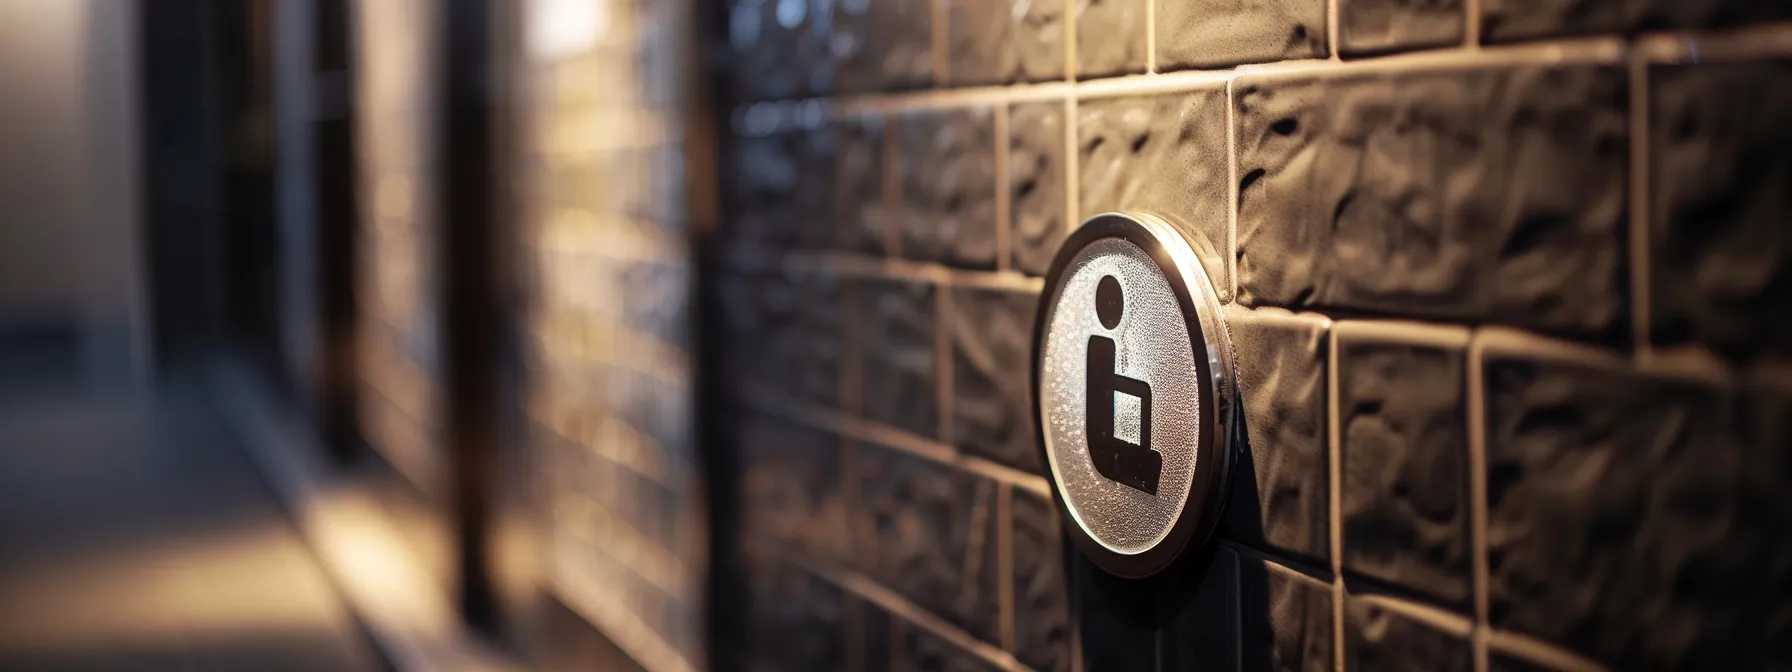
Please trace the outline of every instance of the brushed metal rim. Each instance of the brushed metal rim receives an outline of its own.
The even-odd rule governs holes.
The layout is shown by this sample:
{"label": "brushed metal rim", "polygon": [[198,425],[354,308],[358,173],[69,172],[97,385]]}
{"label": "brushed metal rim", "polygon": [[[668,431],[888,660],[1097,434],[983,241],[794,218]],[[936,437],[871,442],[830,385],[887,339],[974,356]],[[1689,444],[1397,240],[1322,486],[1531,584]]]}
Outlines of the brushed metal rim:
{"label": "brushed metal rim", "polygon": [[[1219,298],[1197,255],[1184,236],[1165,221],[1151,214],[1110,212],[1088,218],[1063,241],[1050,266],[1035,317],[1030,383],[1032,419],[1037,436],[1036,444],[1056,505],[1075,546],[1105,571],[1124,578],[1145,578],[1169,568],[1188,551],[1204,546],[1213,534],[1224,506],[1232,468],[1236,405],[1232,346]],[[1157,264],[1180,303],[1193,350],[1198,386],[1204,398],[1198,412],[1199,427],[1193,479],[1178,518],[1157,545],[1136,553],[1123,553],[1109,548],[1092,535],[1074,514],[1057,478],[1040,396],[1046,329],[1072,262],[1084,248],[1098,240],[1116,238],[1137,245]]]}

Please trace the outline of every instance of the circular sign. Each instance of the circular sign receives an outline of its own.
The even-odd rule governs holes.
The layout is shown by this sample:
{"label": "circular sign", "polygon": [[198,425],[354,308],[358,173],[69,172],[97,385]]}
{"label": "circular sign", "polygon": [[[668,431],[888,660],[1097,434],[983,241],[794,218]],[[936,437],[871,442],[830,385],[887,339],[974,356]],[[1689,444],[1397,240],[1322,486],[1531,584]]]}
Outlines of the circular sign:
{"label": "circular sign", "polygon": [[1032,385],[1035,422],[1057,503],[1078,548],[1106,571],[1129,579],[1149,576],[1169,566],[1185,549],[1204,544],[1218,521],[1231,460],[1230,439],[1233,388],[1231,348],[1218,297],[1188,242],[1163,220],[1148,215],[1109,213],[1090,218],[1066,239],[1050,267],[1035,324]]}

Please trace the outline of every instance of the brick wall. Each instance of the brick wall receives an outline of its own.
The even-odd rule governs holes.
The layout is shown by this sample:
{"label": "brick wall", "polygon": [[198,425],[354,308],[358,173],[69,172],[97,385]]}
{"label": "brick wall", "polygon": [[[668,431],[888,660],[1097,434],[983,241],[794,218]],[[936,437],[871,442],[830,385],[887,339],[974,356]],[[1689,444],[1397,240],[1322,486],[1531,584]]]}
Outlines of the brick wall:
{"label": "brick wall", "polygon": [[[1792,227],[1792,3],[1708,0],[731,0],[727,45],[734,109],[722,172],[730,189],[718,291],[741,474],[738,571],[748,625],[731,640],[750,668],[947,669],[1452,669],[1749,668],[1792,665],[1792,545],[1777,532],[1792,522],[1792,499],[1777,492],[1792,474]],[[1248,437],[1216,551],[1179,572],[1144,583],[1109,580],[1066,549],[1030,428],[1026,383],[1032,313],[1056,241],[1085,216],[1119,208],[1161,215],[1188,234],[1228,305]]]}
{"label": "brick wall", "polygon": [[[536,661],[573,669],[640,669],[669,672],[706,669],[703,624],[708,531],[694,430],[693,276],[689,236],[704,223],[697,190],[686,177],[686,119],[690,109],[686,52],[692,48],[692,3],[672,0],[562,0],[521,4],[524,36],[517,80],[519,139],[516,181],[521,264],[528,297],[519,317],[526,383],[523,393],[534,473],[532,498],[544,515],[540,553],[544,588],[570,611],[591,624],[634,662],[574,655],[566,662]],[[581,640],[571,634],[541,633],[550,648]]]}

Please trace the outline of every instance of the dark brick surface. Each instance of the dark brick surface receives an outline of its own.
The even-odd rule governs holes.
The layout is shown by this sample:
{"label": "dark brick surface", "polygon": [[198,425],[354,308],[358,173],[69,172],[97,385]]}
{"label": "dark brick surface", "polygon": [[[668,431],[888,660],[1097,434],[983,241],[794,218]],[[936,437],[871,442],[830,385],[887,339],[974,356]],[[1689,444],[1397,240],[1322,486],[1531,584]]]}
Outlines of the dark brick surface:
{"label": "dark brick surface", "polygon": [[799,286],[800,310],[797,324],[806,354],[803,363],[792,370],[797,377],[796,393],[805,399],[836,407],[841,407],[845,381],[842,371],[846,358],[842,315],[845,305],[842,293],[842,282],[836,277],[825,275],[808,275],[801,277]]}
{"label": "dark brick surface", "polygon": [[1012,539],[1015,652],[1017,658],[1029,667],[1042,672],[1061,672],[1070,669],[1069,609],[1068,578],[1065,570],[1063,537],[1055,506],[1051,501],[1017,489],[1012,495]]}
{"label": "dark brick surface", "polygon": [[844,340],[840,318],[843,305],[839,280],[827,276],[782,273],[729,274],[719,278],[717,290],[722,299],[722,326],[728,337],[725,362],[736,384],[746,383],[832,406],[840,405],[843,382]]}
{"label": "dark brick surface", "polygon": [[860,565],[872,578],[984,641],[997,642],[996,485],[975,475],[924,459],[869,445],[861,445],[858,454],[859,507],[855,514],[855,551]]}
{"label": "dark brick surface", "polygon": [[1473,669],[1470,641],[1465,637],[1438,630],[1430,625],[1389,609],[1373,600],[1351,595],[1346,598],[1345,621],[1345,669],[1350,671],[1363,670],[1402,670],[1414,672],[1466,672]]}
{"label": "dark brick surface", "polygon": [[1469,593],[1468,470],[1463,349],[1404,344],[1361,337],[1346,329],[1338,332],[1342,547],[1344,570],[1416,590],[1466,609]]}
{"label": "dark brick surface", "polygon": [[799,378],[797,372],[807,365],[804,350],[808,345],[800,328],[801,294],[796,282],[790,275],[769,274],[727,274],[718,279],[716,290],[721,299],[722,326],[727,338],[726,364],[736,385],[751,385],[794,394]]}
{"label": "dark brick surface", "polygon": [[1157,69],[1161,71],[1198,67],[1206,68],[1301,58],[1321,58],[1329,53],[1326,41],[1326,3],[1322,0],[1164,0],[1156,3]]}
{"label": "dark brick surface", "polygon": [[1771,0],[1485,0],[1483,6],[1483,40],[1491,42],[1644,29],[1720,27],[1792,17],[1792,4]]}
{"label": "dark brick surface", "polygon": [[1148,12],[1146,0],[1074,0],[1077,19],[1077,75],[1079,79],[1145,72],[1147,64]]}
{"label": "dark brick surface", "polygon": [[1045,275],[1060,242],[1069,229],[1065,151],[1068,141],[1064,124],[1065,105],[1059,100],[1016,104],[1011,109],[1009,127],[1009,166],[1012,222],[1009,235],[1013,269],[1033,275]]}
{"label": "dark brick surface", "polygon": [[884,178],[886,171],[884,118],[873,116],[842,121],[838,124],[839,158],[837,184],[840,238],[842,249],[877,254],[884,252],[886,228],[892,225],[893,216],[885,193]]}
{"label": "dark brick surface", "polygon": [[742,423],[739,441],[742,456],[741,513],[745,534],[754,539],[775,540],[811,557],[840,561],[848,559],[849,540],[846,501],[842,498],[841,437],[766,416],[748,415]]}
{"label": "dark brick surface", "polygon": [[810,3],[769,0],[737,0],[731,2],[728,27],[736,95],[745,100],[781,100],[829,93],[833,82],[834,62],[828,53],[830,29],[820,13],[811,11]]}
{"label": "dark brick surface", "polygon": [[994,268],[995,258],[995,200],[997,189],[994,167],[997,147],[993,132],[993,114],[988,107],[914,113],[902,117],[896,161],[902,183],[900,252],[904,258],[941,262],[968,268]]}
{"label": "dark brick surface", "polygon": [[1231,282],[1221,250],[1227,249],[1229,175],[1224,87],[1205,90],[1137,98],[1098,99],[1079,102],[1078,141],[1080,179],[1080,220],[1107,211],[1134,210],[1158,215],[1186,234],[1223,300],[1229,298]]}
{"label": "dark brick surface", "polygon": [[861,316],[860,339],[863,345],[859,352],[862,387],[860,397],[867,417],[925,437],[939,438],[938,367],[936,352],[936,287],[925,282],[893,280],[866,280],[856,285],[854,295],[863,304],[857,307]]}
{"label": "dark brick surface", "polygon": [[1618,667],[1750,669],[1792,666],[1792,610],[1783,598],[1792,592],[1792,546],[1783,533],[1792,518],[1792,502],[1782,491],[1792,474],[1792,459],[1787,455],[1792,399],[1783,393],[1747,389],[1731,393],[1704,385],[1501,355],[1488,361],[1488,533],[1492,624],[1553,642]]}
{"label": "dark brick surface", "polygon": [[1289,553],[1329,565],[1327,385],[1326,378],[1329,322],[1322,318],[1290,315],[1267,310],[1253,311],[1233,308],[1225,312],[1232,340],[1248,443],[1235,462],[1229,502],[1220,531],[1225,537],[1255,546]]}
{"label": "dark brick surface", "polygon": [[842,617],[843,596],[838,588],[789,564],[765,556],[748,554],[741,562],[746,595],[742,621],[745,631],[738,643],[749,655],[777,669],[800,670],[840,669],[845,655],[845,627]]}
{"label": "dark brick surface", "polygon": [[1447,46],[1461,43],[1465,36],[1466,22],[1462,0],[1339,0],[1339,36],[1341,52],[1349,56],[1418,48]]}
{"label": "dark brick surface", "polygon": [[724,233],[735,248],[756,251],[787,246],[796,241],[797,220],[793,206],[799,178],[798,160],[791,134],[779,133],[738,138],[730,163],[736,178],[731,181],[730,220]]}
{"label": "dark brick surface", "polygon": [[1667,344],[1699,342],[1733,358],[1792,355],[1792,227],[1792,125],[1792,60],[1763,62],[1656,67],[1651,73],[1651,286],[1654,341]]}
{"label": "dark brick surface", "polygon": [[838,223],[837,192],[836,178],[839,173],[838,138],[835,127],[819,125],[815,128],[792,131],[790,141],[794,148],[797,187],[793,190],[791,207],[796,226],[797,244],[806,248],[826,249],[840,247],[843,237]]}
{"label": "dark brick surface", "polygon": [[1033,318],[1038,298],[1038,292],[966,288],[954,288],[950,302],[951,322],[953,395],[951,429],[951,442],[966,453],[982,456],[1029,472],[1043,474],[1030,402],[1029,377],[1031,358]]}
{"label": "dark brick surface", "polygon": [[948,79],[953,86],[987,85],[1064,79],[1063,31],[1064,3],[1029,0],[947,0],[950,66]]}
{"label": "dark brick surface", "polygon": [[1239,80],[1237,101],[1240,198],[1238,217],[1240,291],[1247,305],[1324,306],[1448,319],[1499,322],[1553,331],[1616,338],[1625,322],[1624,213],[1627,145],[1626,88],[1622,69],[1597,66],[1526,66],[1514,68],[1347,76],[1335,79]]}
{"label": "dark brick surface", "polygon": [[1284,569],[1271,567],[1261,560],[1241,556],[1240,570],[1243,668],[1251,670],[1322,672],[1333,668],[1333,619],[1330,587],[1316,580]]}
{"label": "dark brick surface", "polygon": [[838,60],[837,89],[844,94],[919,88],[931,85],[933,74],[931,39],[933,0],[843,0],[833,6],[833,52]]}

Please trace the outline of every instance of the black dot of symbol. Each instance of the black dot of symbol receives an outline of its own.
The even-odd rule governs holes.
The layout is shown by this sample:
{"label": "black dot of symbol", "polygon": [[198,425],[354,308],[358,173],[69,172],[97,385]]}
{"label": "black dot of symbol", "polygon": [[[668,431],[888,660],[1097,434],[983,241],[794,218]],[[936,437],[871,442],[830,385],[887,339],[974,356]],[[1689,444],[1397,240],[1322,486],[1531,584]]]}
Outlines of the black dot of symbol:
{"label": "black dot of symbol", "polygon": [[1098,316],[1102,325],[1108,329],[1113,329],[1118,326],[1124,311],[1124,298],[1118,279],[1111,275],[1104,277],[1099,281],[1096,294],[1096,304]]}

